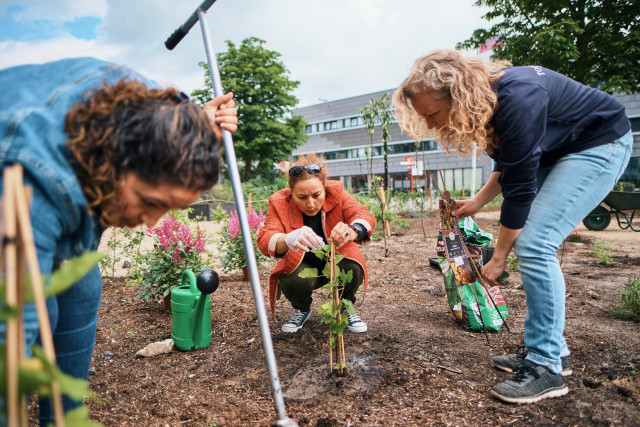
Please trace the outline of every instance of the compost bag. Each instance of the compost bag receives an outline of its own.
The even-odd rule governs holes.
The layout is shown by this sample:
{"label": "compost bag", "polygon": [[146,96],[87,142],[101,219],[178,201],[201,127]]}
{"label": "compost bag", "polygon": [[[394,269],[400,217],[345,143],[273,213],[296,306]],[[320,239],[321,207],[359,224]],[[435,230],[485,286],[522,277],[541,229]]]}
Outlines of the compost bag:
{"label": "compost bag", "polygon": [[[475,222],[469,217],[459,220],[450,214],[453,209],[454,201],[440,200],[440,207],[441,220],[438,231],[437,252],[439,265],[443,275],[447,301],[457,321],[466,329],[477,331],[483,331],[498,332],[508,314],[507,306],[498,286],[485,289],[481,284],[476,273],[483,266],[483,249],[490,246],[493,236],[481,230]],[[475,269],[470,263],[476,263]]]}

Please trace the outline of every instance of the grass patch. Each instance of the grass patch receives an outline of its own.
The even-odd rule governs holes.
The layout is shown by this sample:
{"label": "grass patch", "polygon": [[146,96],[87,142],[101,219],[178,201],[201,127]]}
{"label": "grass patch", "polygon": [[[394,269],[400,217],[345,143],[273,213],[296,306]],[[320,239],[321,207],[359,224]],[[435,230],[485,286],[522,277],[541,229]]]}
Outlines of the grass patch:
{"label": "grass patch", "polygon": [[597,238],[591,247],[592,251],[592,256],[597,259],[599,264],[604,265],[610,264],[612,259],[612,250],[609,242],[598,239]]}
{"label": "grass patch", "polygon": [[629,279],[629,280],[621,294],[616,299],[616,306],[609,311],[615,318],[627,320],[631,320],[636,318],[640,318],[640,280],[636,279]]}

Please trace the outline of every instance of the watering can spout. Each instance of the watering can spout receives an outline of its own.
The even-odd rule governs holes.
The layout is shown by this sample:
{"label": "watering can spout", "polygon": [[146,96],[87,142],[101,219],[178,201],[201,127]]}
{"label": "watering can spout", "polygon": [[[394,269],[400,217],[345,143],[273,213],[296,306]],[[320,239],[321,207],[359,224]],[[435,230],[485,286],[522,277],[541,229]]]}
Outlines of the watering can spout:
{"label": "watering can spout", "polygon": [[[172,322],[172,335],[176,348],[186,351],[205,348],[211,344],[212,340],[210,307],[211,303],[209,294],[217,289],[218,283],[218,275],[212,270],[204,270],[202,274],[206,272],[205,276],[214,278],[215,284],[204,285],[198,283],[194,274],[191,270],[185,270],[182,275],[181,285],[172,289],[171,294]],[[198,279],[202,282],[199,274]]]}

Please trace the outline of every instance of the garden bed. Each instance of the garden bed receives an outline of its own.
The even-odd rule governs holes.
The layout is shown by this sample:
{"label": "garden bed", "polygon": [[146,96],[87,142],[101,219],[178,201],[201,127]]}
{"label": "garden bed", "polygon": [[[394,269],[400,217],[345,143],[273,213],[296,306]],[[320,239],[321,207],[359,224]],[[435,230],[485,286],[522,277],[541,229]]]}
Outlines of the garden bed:
{"label": "garden bed", "polygon": [[[429,257],[435,256],[437,218],[425,218],[426,239],[419,218],[409,218],[410,228],[396,228],[388,240],[390,257],[385,259],[381,240],[363,249],[369,267],[370,281],[365,300],[360,293],[355,307],[369,326],[369,332],[357,335],[344,332],[348,374],[342,378],[329,375],[326,329],[315,310],[324,296],[317,291],[311,318],[297,334],[283,334],[279,328],[291,312],[284,298],[278,304],[276,321],[270,319],[274,348],[288,416],[303,426],[444,425],[640,425],[640,389],[636,374],[640,368],[640,322],[614,320],[607,311],[630,278],[640,278],[640,254],[634,241],[614,244],[611,264],[601,265],[590,253],[591,234],[583,233],[587,243],[567,243],[560,255],[567,282],[567,336],[574,374],[566,379],[570,391],[567,396],[524,406],[504,404],[488,396],[489,388],[510,376],[491,367],[490,356],[516,351],[523,340],[523,324],[526,313],[525,296],[518,273],[512,270],[508,283],[501,287],[510,311],[507,321],[511,329],[489,335],[490,347],[481,332],[467,332],[456,324],[446,302],[441,272],[429,266]],[[176,351],[151,358],[135,359],[135,353],[150,343],[171,337],[171,317],[160,302],[144,303],[135,298],[137,290],[125,285],[122,278],[105,278],[95,350],[89,382],[100,403],[89,403],[92,418],[108,426],[134,425],[269,426],[276,418],[251,289],[239,273],[221,276],[221,286],[212,296],[213,344],[205,349],[188,352]],[[497,233],[496,219],[479,217],[476,222],[486,231]],[[260,270],[265,295],[269,269],[267,264]]]}

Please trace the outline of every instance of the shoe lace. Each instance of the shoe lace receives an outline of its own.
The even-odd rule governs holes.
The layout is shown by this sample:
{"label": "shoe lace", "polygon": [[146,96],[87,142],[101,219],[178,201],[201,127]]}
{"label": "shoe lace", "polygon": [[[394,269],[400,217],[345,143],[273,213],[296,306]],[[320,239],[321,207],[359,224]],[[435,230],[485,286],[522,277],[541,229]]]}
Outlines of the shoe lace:
{"label": "shoe lace", "polygon": [[292,314],[287,323],[297,324],[298,323],[303,319],[306,313],[299,311],[297,311]]}
{"label": "shoe lace", "polygon": [[516,351],[516,355],[524,359],[526,358],[528,350],[527,349],[525,346],[520,346]]}
{"label": "shoe lace", "polygon": [[355,323],[362,322],[361,318],[356,314],[355,313],[353,314],[349,314],[347,319],[349,324],[353,324]]}
{"label": "shoe lace", "polygon": [[536,379],[540,379],[540,376],[533,366],[528,365],[523,363],[518,365],[515,369],[516,374],[510,380],[519,383],[524,382],[526,378],[530,375]]}

